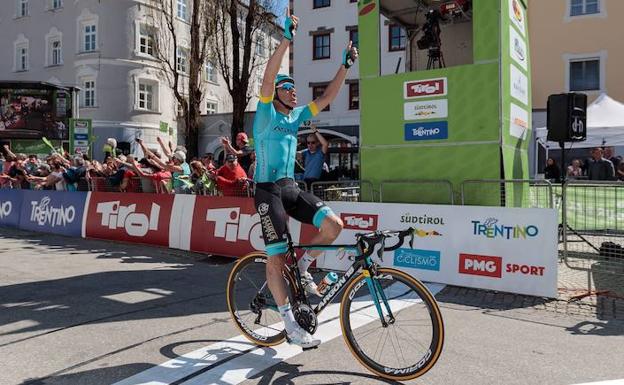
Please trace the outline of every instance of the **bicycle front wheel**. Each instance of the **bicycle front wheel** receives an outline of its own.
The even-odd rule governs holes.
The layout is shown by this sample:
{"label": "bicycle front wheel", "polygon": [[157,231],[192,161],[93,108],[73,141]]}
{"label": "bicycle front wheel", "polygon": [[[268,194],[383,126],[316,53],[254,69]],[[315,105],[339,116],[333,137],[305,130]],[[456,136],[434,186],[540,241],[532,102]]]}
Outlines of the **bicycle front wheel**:
{"label": "bicycle front wheel", "polygon": [[419,377],[431,369],[441,354],[444,337],[444,328],[440,310],[433,296],[423,284],[409,275],[395,269],[379,268],[376,276],[370,278],[366,271],[352,281],[343,294],[341,305],[341,325],[345,342],[358,361],[374,373],[385,378],[397,381],[404,381]]}
{"label": "bicycle front wheel", "polygon": [[[236,325],[247,339],[260,346],[272,346],[282,343],[285,339],[284,325],[277,309],[277,305],[271,294],[266,281],[266,269],[267,257],[265,253],[254,252],[243,257],[236,263],[229,276],[227,287],[227,302],[230,313]],[[295,280],[289,270],[285,266],[284,273],[284,279],[289,293],[293,289]]]}

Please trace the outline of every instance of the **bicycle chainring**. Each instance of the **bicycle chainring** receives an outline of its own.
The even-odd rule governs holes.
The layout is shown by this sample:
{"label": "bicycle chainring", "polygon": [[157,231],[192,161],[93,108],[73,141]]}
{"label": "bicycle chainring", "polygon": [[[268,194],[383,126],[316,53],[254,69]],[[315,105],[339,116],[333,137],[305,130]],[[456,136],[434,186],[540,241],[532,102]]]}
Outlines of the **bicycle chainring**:
{"label": "bicycle chainring", "polygon": [[317,331],[318,323],[317,317],[313,309],[309,305],[300,303],[293,308],[293,312],[295,319],[300,326],[305,330],[311,334],[313,334]]}

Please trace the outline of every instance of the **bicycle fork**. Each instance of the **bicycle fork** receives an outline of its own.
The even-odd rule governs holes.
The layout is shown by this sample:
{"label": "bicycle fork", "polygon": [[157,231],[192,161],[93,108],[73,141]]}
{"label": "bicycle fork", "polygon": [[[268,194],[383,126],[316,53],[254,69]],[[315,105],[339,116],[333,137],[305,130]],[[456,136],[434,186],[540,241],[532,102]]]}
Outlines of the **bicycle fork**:
{"label": "bicycle fork", "polygon": [[[365,280],[369,290],[382,324],[384,328],[388,326],[388,324],[392,324],[396,321],[390,307],[388,300],[380,284],[377,279],[371,276],[371,272],[369,268],[365,268],[363,271],[363,275],[365,276]],[[380,302],[383,302],[385,308],[388,315],[388,320],[386,320]]]}

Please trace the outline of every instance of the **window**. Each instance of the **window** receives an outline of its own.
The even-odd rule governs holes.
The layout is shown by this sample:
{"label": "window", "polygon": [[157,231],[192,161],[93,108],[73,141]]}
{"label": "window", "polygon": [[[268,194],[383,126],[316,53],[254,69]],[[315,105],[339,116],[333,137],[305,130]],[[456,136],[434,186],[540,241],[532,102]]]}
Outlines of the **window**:
{"label": "window", "polygon": [[51,54],[50,63],[52,65],[61,65],[62,63],[62,50],[61,41],[57,39],[50,42],[50,50]]}
{"label": "window", "polygon": [[18,0],[17,3],[17,17],[24,17],[29,15],[29,0]]}
{"label": "window", "polygon": [[212,101],[208,101],[206,104],[206,110],[207,114],[211,115],[212,114],[216,114],[218,111],[218,107],[217,102]]}
{"label": "window", "polygon": [[579,16],[583,15],[596,14],[600,13],[600,9],[599,0],[570,0],[570,16]]}
{"label": "window", "polygon": [[83,26],[83,43],[84,41],[83,50],[85,52],[92,52],[96,50],[96,40],[97,42],[96,25],[94,24],[87,24]]}
{"label": "window", "polygon": [[215,83],[217,82],[217,72],[215,63],[211,60],[208,60],[205,65],[206,76],[206,80]]}
{"label": "window", "polygon": [[405,50],[406,44],[406,34],[404,29],[398,25],[392,23],[389,27],[389,51],[398,51]]}
{"label": "window", "polygon": [[359,41],[359,35],[357,27],[356,27],[349,30],[349,39],[352,43],[354,47],[358,47]]}
{"label": "window", "polygon": [[52,10],[56,10],[62,8],[62,0],[49,0],[51,1],[50,5],[50,9]]}
{"label": "window", "polygon": [[183,20],[187,21],[188,19],[188,9],[187,0],[177,0],[177,17]]}
{"label": "window", "polygon": [[153,27],[142,23],[139,27],[139,51],[140,53],[152,56],[154,55],[155,37],[155,32]]}
{"label": "window", "polygon": [[600,59],[596,58],[597,59],[590,59],[570,61],[569,66],[569,87],[570,91],[586,91],[599,90],[601,89],[600,68]]}
{"label": "window", "polygon": [[256,43],[256,55],[263,57],[267,56],[266,55],[266,44],[264,36],[261,34],[259,34]]}
{"label": "window", "polygon": [[177,49],[176,60],[176,68],[178,72],[186,74],[187,73],[189,68],[188,65],[188,61],[189,53],[187,48],[182,47],[178,47]]}
{"label": "window", "polygon": [[154,111],[154,85],[144,82],[139,82],[138,91],[138,108],[142,110]]}
{"label": "window", "polygon": [[[322,96],[327,86],[325,85],[321,85],[323,86],[314,86],[312,87],[313,97],[312,99],[315,100]],[[330,105],[329,105],[322,111],[330,111]]]}
{"label": "window", "polygon": [[20,44],[16,46],[15,60],[16,66],[15,64],[16,71],[27,71],[29,66],[28,59],[28,44]]}
{"label": "window", "polygon": [[84,79],[83,82],[83,98],[82,107],[89,108],[96,106],[96,96],[95,79]]}
{"label": "window", "polygon": [[330,34],[328,33],[326,34],[318,34],[313,36],[313,59],[316,60],[322,59],[326,59],[330,58]]}
{"label": "window", "polygon": [[313,0],[313,7],[314,9],[319,8],[328,7],[331,5],[331,1],[329,0]]}
{"label": "window", "polygon": [[359,82],[349,83],[349,110],[355,110],[359,109]]}

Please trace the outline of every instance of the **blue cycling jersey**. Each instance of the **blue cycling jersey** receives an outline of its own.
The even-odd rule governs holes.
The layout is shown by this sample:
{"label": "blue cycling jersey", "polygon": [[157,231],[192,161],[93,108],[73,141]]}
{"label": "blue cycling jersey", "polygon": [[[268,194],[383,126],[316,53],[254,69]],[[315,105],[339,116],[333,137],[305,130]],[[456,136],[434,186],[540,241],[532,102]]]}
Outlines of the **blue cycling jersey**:
{"label": "blue cycling jersey", "polygon": [[261,97],[258,104],[253,127],[254,146],[256,153],[256,173],[254,177],[255,181],[260,183],[267,182],[274,182],[283,178],[294,178],[294,168],[297,146],[297,133],[302,122],[318,114],[317,105],[313,102],[307,105],[295,108],[287,115],[277,112],[272,102],[274,96],[269,97]]}

